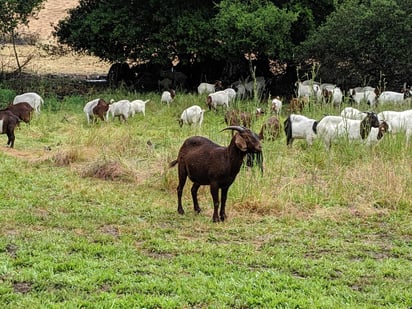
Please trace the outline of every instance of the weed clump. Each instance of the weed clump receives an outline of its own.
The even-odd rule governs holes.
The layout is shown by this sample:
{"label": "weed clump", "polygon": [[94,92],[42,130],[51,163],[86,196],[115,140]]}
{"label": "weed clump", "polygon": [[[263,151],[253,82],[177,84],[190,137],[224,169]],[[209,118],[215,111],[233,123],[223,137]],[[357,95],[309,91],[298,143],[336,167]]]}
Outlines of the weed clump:
{"label": "weed clump", "polygon": [[104,180],[119,181],[134,181],[134,175],[132,171],[126,169],[120,162],[114,161],[105,161],[103,162],[97,162],[86,167],[81,174],[82,177],[91,177],[100,179]]}

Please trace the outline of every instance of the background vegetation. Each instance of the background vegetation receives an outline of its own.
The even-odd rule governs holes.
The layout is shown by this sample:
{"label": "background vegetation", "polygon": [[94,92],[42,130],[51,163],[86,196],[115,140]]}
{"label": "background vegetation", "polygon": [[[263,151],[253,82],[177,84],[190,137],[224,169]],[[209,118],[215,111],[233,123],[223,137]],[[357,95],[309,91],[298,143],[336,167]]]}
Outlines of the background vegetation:
{"label": "background vegetation", "polygon": [[[0,153],[0,172],[2,176],[0,191],[0,302],[6,307],[54,307],[225,308],[273,307],[284,308],[409,308],[412,304],[411,262],[412,250],[411,206],[412,149],[405,144],[404,136],[386,136],[376,147],[370,148],[357,144],[339,144],[328,153],[319,141],[311,148],[299,140],[289,149],[283,136],[274,142],[264,141],[264,173],[244,167],[229,192],[226,223],[212,224],[211,199],[208,188],[201,188],[199,195],[203,211],[199,216],[193,212],[189,183],[184,190],[185,216],[178,215],[176,202],[177,170],[167,168],[168,163],[175,158],[184,139],[195,134],[206,136],[223,145],[229,144],[230,132],[219,133],[224,126],[222,112],[206,112],[203,128],[179,127],[176,120],[184,108],[193,104],[204,106],[204,99],[193,95],[179,95],[170,107],[161,104],[158,93],[138,94],[118,90],[97,93],[106,99],[134,98],[151,99],[144,118],[140,113],[123,125],[116,120],[88,126],[82,110],[84,103],[98,95],[70,96],[60,100],[48,95],[41,115],[34,118],[30,126],[23,124],[16,133],[15,149],[4,148]],[[303,113],[319,119],[323,113],[337,114],[338,110],[313,105]],[[252,102],[237,102],[234,107],[252,111],[256,105]],[[15,96],[13,91],[1,89],[2,103]],[[266,116],[253,122],[253,130],[258,131]]]}
{"label": "background vegetation", "polygon": [[[231,83],[244,73],[240,68],[245,53],[253,53],[262,62],[256,64],[260,74],[268,78],[274,76],[269,67],[269,61],[273,60],[293,68],[300,67],[299,77],[303,78],[314,62],[320,63],[320,78],[324,81],[337,83],[344,88],[368,84],[375,86],[385,77],[386,84],[378,86],[386,86],[398,92],[406,81],[410,86],[411,56],[411,20],[412,8],[411,1],[392,0],[296,1],[261,0],[245,1],[152,1],[139,3],[128,1],[104,2],[87,0],[81,2],[80,6],[70,11],[70,15],[56,26],[56,35],[59,41],[70,46],[77,51],[91,53],[108,61],[124,61],[129,58],[163,65],[165,69],[170,69],[172,59],[178,56],[181,62],[177,70],[181,70],[189,75],[199,66],[208,72],[209,81],[214,78],[227,79]],[[204,81],[202,75],[193,75],[197,83]]]}

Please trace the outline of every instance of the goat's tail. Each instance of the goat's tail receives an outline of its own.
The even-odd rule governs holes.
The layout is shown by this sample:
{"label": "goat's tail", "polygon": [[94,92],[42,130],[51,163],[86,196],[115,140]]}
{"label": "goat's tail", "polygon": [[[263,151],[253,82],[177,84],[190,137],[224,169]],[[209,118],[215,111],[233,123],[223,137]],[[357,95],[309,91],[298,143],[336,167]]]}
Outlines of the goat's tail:
{"label": "goat's tail", "polygon": [[312,126],[312,129],[315,134],[317,134],[317,127],[318,123],[319,122],[315,121]]}
{"label": "goat's tail", "polygon": [[169,168],[171,168],[175,166],[178,162],[177,158],[176,160],[173,160],[173,161],[169,163]]}

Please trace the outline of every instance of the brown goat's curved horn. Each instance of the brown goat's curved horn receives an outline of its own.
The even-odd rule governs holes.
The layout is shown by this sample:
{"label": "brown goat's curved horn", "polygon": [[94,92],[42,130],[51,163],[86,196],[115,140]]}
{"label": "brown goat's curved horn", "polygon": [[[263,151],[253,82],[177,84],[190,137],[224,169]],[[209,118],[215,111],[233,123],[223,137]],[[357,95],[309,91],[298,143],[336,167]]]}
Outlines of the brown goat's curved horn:
{"label": "brown goat's curved horn", "polygon": [[229,126],[225,128],[220,131],[221,132],[227,130],[235,130],[239,132],[239,133],[243,133],[245,130],[245,128],[240,126]]}

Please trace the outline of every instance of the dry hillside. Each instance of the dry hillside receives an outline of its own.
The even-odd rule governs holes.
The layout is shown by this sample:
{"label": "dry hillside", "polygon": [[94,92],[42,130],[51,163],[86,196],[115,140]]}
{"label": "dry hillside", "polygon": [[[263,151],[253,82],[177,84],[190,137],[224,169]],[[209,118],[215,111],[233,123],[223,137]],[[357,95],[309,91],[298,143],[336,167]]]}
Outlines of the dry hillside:
{"label": "dry hillside", "polygon": [[[39,74],[51,74],[74,75],[87,76],[106,75],[111,64],[101,62],[98,58],[75,54],[71,54],[63,57],[51,56],[37,47],[23,45],[18,47],[19,63],[24,63],[29,60],[24,67],[25,72]],[[38,43],[45,44],[50,44],[55,42],[52,36],[53,27],[58,21],[66,16],[68,9],[73,8],[78,4],[79,0],[48,0],[44,3],[44,7],[39,13],[36,18],[31,20],[28,26],[20,29],[20,33],[37,38]],[[12,71],[16,69],[16,62],[11,46],[7,46],[0,50],[0,70],[5,71]]]}

